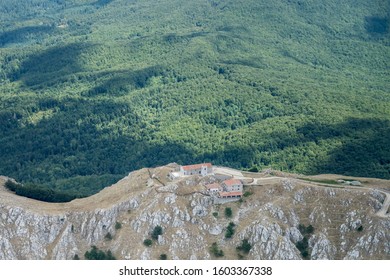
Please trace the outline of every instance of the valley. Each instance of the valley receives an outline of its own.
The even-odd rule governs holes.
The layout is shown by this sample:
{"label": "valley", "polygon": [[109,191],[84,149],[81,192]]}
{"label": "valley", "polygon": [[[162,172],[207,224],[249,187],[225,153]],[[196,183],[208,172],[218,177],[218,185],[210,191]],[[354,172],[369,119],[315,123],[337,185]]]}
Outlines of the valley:
{"label": "valley", "polygon": [[176,0],[153,1],[37,0],[3,0],[0,4],[0,174],[11,177],[33,188],[70,194],[73,198],[92,195],[123,177],[131,170],[165,165],[171,162],[210,162],[243,170],[268,168],[310,175],[328,173],[390,179],[390,158],[388,143],[390,137],[389,60],[389,7],[387,1],[337,1],[279,0],[275,1],[199,0],[187,2]]}

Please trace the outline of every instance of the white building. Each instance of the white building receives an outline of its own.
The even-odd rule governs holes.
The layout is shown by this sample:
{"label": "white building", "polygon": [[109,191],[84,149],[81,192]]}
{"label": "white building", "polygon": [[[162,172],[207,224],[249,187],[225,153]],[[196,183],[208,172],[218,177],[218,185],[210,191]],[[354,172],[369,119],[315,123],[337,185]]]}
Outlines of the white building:
{"label": "white building", "polygon": [[211,194],[216,193],[223,190],[222,189],[222,188],[220,184],[218,183],[211,183],[213,184],[206,185],[207,192]]}
{"label": "white building", "polygon": [[218,194],[220,198],[241,198],[242,196],[242,191],[240,192],[219,192]]}
{"label": "white building", "polygon": [[243,185],[241,181],[237,179],[229,179],[224,181],[223,180],[222,185],[223,191],[228,192],[241,192],[242,194],[243,189]]}
{"label": "white building", "polygon": [[243,185],[241,181],[237,179],[230,179],[223,181],[221,185],[221,189],[218,192],[218,196],[221,198],[241,198],[243,194]]}
{"label": "white building", "polygon": [[213,172],[212,164],[210,163],[200,163],[202,164],[188,165],[184,166],[180,166],[180,170],[179,172],[183,175],[199,175],[204,176],[212,174]]}
{"label": "white building", "polygon": [[211,163],[203,163],[199,164],[189,165],[184,166],[180,166],[179,170],[178,171],[170,172],[168,177],[172,180],[174,180],[183,176],[196,175],[205,176],[214,174],[213,173],[213,168]]}

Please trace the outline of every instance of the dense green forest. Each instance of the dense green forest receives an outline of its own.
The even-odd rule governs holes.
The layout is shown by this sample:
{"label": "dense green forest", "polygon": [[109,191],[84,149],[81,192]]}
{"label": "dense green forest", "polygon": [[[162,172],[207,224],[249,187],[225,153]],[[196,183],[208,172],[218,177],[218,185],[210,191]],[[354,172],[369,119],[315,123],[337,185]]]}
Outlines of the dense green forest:
{"label": "dense green forest", "polygon": [[385,0],[273,0],[196,0],[190,1],[168,0],[0,0],[0,174],[15,178],[18,182],[37,185],[57,191],[89,195],[116,181],[132,170],[175,162],[186,164],[205,161],[238,168],[267,167],[306,174],[327,173],[386,178],[390,178],[390,2]]}

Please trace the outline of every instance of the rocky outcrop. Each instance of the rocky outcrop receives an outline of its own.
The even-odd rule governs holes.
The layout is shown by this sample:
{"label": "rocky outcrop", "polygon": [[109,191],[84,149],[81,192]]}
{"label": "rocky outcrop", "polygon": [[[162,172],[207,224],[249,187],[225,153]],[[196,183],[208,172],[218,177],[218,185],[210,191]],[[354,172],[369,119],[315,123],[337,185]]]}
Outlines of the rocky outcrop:
{"label": "rocky outcrop", "polygon": [[[198,191],[190,193],[187,188],[192,185],[188,178],[182,183],[161,185],[160,181],[156,185],[145,170],[133,173],[115,185],[90,198],[77,200],[67,204],[50,205],[18,197],[1,188],[0,201],[0,259],[72,259],[76,254],[81,257],[93,245],[104,250],[111,250],[116,257],[122,259],[158,259],[161,253],[167,254],[169,259],[209,259],[216,258],[210,251],[210,246],[215,241],[224,252],[224,258],[233,259],[240,257],[251,259],[301,259],[302,256],[296,245],[307,236],[309,259],[390,259],[390,218],[375,216],[385,201],[385,196],[379,191],[368,192],[333,188],[324,188],[302,185],[291,179],[252,188],[253,195],[236,202],[220,205],[214,204],[212,198]],[[162,227],[164,233],[154,240],[151,247],[144,246],[143,241],[151,237],[152,229],[158,225]],[[248,240],[252,247],[248,254],[238,252],[236,248],[244,239]],[[227,225],[231,222],[235,224],[235,234],[230,238],[225,237]],[[314,233],[307,235],[299,224],[314,227]],[[233,217],[227,218],[224,214],[225,207],[230,207],[233,211]],[[153,173],[157,173],[163,179],[157,168]]]}

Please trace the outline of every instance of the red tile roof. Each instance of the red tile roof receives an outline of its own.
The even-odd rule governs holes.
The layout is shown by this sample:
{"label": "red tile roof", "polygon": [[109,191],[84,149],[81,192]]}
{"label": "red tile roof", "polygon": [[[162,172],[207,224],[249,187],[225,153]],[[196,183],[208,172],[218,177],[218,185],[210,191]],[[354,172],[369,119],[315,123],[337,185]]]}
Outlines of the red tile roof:
{"label": "red tile roof", "polygon": [[182,166],[183,170],[187,171],[196,169],[200,169],[204,166],[207,166],[207,168],[211,168],[212,166],[212,164],[210,163],[202,163],[200,164],[196,164],[192,165]]}
{"label": "red tile roof", "polygon": [[216,189],[220,188],[220,184],[218,183],[213,183],[205,186],[207,187],[205,188],[209,189],[213,189],[218,188]]}
{"label": "red tile roof", "polygon": [[242,196],[242,192],[219,192],[220,197],[233,196]]}
{"label": "red tile roof", "polygon": [[227,179],[229,180],[224,180],[226,181],[222,182],[228,186],[237,185],[241,185],[242,183],[240,180],[236,179]]}

